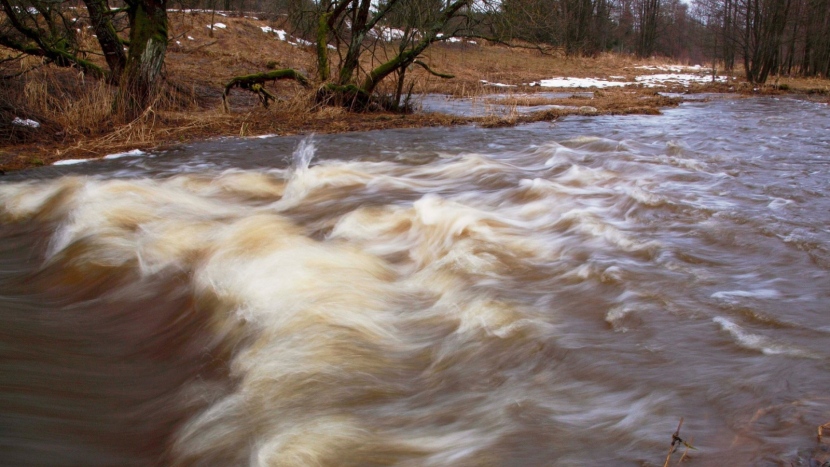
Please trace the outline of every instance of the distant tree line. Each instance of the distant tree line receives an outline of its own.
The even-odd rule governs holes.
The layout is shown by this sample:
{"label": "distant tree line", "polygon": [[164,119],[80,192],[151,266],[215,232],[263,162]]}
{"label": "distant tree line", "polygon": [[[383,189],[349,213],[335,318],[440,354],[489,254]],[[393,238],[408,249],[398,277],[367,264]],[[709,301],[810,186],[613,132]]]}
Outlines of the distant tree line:
{"label": "distant tree line", "polygon": [[829,77],[830,73],[830,0],[696,0],[699,15],[705,25],[713,56],[724,63],[725,68],[732,70],[737,63],[742,64],[749,82],[764,83],[770,74],[780,74]]}

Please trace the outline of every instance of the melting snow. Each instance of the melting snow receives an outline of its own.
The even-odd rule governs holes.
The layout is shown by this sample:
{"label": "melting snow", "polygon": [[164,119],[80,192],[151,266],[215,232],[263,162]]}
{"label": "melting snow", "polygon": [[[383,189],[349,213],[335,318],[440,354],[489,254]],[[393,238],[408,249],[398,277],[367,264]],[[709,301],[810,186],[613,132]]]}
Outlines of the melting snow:
{"label": "melting snow", "polygon": [[[224,29],[228,27],[225,24],[221,23],[214,23],[213,26],[215,28]],[[210,24],[205,27],[210,28],[211,28]]]}
{"label": "melting snow", "polygon": [[267,34],[272,32],[278,36],[279,40],[284,41],[286,40],[287,36],[287,35],[286,31],[279,29],[274,29],[269,26],[261,26],[262,31]]}
{"label": "melting snow", "polygon": [[655,66],[643,65],[641,66],[636,66],[633,68],[640,69],[650,70],[667,71],[675,72],[688,71],[700,71],[707,70],[704,68],[700,65],[689,66],[677,65],[669,65]]}
{"label": "melting snow", "polygon": [[315,44],[311,42],[300,38],[295,38],[293,39],[297,42],[290,42],[288,43],[294,46],[302,45],[309,46],[311,46]]}
{"label": "melting snow", "polygon": [[403,39],[405,35],[405,31],[396,28],[392,28],[380,27],[380,37],[385,41],[390,41],[399,40]]}
{"label": "melting snow", "polygon": [[82,163],[90,161],[92,159],[69,159],[65,160],[55,161],[52,165],[56,166],[69,165],[73,165]]}
{"label": "melting snow", "polygon": [[550,79],[542,80],[538,82],[530,83],[530,86],[535,86],[561,88],[582,88],[595,87],[599,88],[616,87],[622,87],[633,83],[625,82],[616,82],[593,78],[565,78],[559,77]]}
{"label": "melting snow", "polygon": [[[663,86],[667,84],[679,84],[684,86],[688,86],[693,83],[707,83],[712,81],[712,77],[709,75],[681,74],[673,73],[675,74],[666,74],[644,75],[636,77],[635,80],[640,83],[648,87]],[[726,82],[726,77],[716,77],[716,82]]]}
{"label": "melting snow", "polygon": [[14,125],[23,126],[33,128],[38,128],[40,127],[40,123],[36,121],[29,119],[22,119],[18,117],[15,117],[13,121],[11,123]]}
{"label": "melting snow", "polygon": [[130,151],[119,153],[112,154],[108,155],[103,158],[108,160],[121,158],[123,157],[140,156],[146,154],[145,152],[139,149],[135,149]]}
{"label": "melting snow", "polygon": [[485,85],[497,87],[516,87],[516,85],[512,85],[500,83],[493,83],[489,82],[486,80],[481,80],[481,83]]}

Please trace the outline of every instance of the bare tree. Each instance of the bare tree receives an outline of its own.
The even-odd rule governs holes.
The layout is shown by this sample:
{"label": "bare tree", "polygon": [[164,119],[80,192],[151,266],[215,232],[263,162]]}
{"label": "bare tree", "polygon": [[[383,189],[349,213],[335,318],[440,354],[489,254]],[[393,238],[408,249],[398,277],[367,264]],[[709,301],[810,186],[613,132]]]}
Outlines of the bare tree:
{"label": "bare tree", "polygon": [[660,13],[661,0],[636,0],[638,15],[638,33],[637,54],[641,57],[649,57],[654,53],[658,30],[658,21]]}
{"label": "bare tree", "polygon": [[[402,70],[417,64],[440,76],[444,75],[433,71],[419,59],[427,48],[433,44],[455,37],[480,37],[472,25],[478,24],[476,17],[482,15],[489,4],[482,0],[454,0],[440,3],[440,9],[433,11],[419,19],[420,27],[410,27],[408,31],[401,31],[397,37],[388,37],[389,41],[399,41],[397,53],[373,65],[371,69],[362,70],[363,58],[367,53],[376,59],[372,52],[377,49],[368,45],[384,37],[385,21],[394,17],[395,11],[406,6],[406,0],[388,0],[373,8],[373,0],[322,0],[316,4],[300,4],[312,8],[313,20],[304,22],[315,26],[317,61],[317,78],[321,84],[317,92],[318,102],[343,104],[353,108],[364,108],[389,102],[374,94],[378,85],[389,76],[406,74]],[[306,85],[312,80],[293,70],[278,70],[233,78],[226,86],[224,96],[233,88],[237,87],[261,93],[263,83],[276,79],[294,79]],[[336,62],[332,64],[332,53],[336,53]]]}

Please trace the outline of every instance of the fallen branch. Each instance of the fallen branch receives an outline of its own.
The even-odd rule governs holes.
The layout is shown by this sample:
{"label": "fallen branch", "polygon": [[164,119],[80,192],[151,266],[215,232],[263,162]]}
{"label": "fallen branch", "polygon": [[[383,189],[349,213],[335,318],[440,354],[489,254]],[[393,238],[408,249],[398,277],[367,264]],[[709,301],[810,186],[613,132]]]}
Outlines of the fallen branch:
{"label": "fallen branch", "polygon": [[291,79],[296,81],[305,87],[309,87],[310,83],[306,77],[295,70],[291,69],[283,69],[273,71],[235,77],[225,85],[222,97],[223,102],[223,106],[226,112],[230,112],[228,101],[228,97],[230,90],[236,87],[252,92],[258,95],[264,107],[268,107],[269,100],[276,101],[278,98],[266,90],[262,85],[267,82],[287,79]]}

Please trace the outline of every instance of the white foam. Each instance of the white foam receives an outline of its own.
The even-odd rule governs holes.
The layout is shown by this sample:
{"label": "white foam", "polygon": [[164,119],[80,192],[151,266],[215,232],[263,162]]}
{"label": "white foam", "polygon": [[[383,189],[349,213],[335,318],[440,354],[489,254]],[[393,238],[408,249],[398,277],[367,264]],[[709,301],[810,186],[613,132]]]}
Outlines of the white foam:
{"label": "white foam", "polygon": [[726,299],[738,297],[744,298],[767,299],[772,299],[779,298],[781,294],[777,290],[771,289],[758,289],[756,290],[742,290],[722,291],[711,294],[711,298],[722,299]]}
{"label": "white foam", "polygon": [[724,317],[716,317],[712,320],[719,325],[721,329],[729,333],[738,345],[746,349],[759,351],[765,355],[785,355],[789,356],[815,358],[816,357],[807,351],[793,346],[780,344],[764,336],[750,333],[746,331],[734,322]]}

